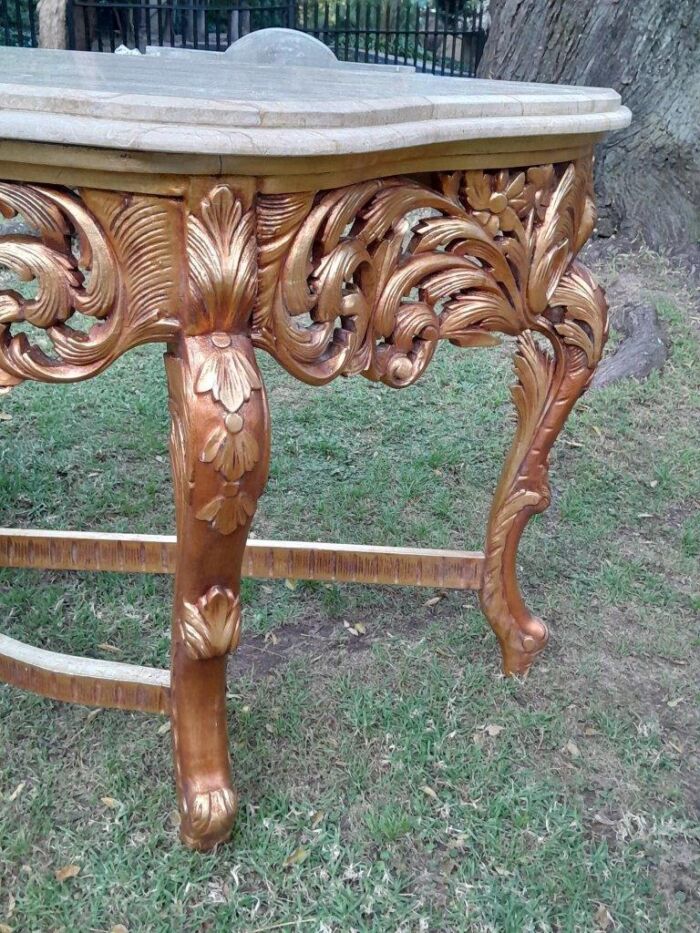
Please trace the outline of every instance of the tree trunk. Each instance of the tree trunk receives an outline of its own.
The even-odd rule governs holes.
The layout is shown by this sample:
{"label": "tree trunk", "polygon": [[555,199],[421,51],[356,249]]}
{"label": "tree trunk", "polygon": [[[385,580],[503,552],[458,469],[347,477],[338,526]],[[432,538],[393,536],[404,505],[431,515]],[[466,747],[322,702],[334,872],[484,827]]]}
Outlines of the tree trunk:
{"label": "tree trunk", "polygon": [[631,127],[611,134],[598,149],[597,177],[600,234],[639,238],[657,250],[686,248],[697,241],[700,229],[700,4],[697,0],[490,0],[491,27],[479,71],[480,77],[614,87],[634,113]]}
{"label": "tree trunk", "polygon": [[37,9],[38,17],[38,43],[40,48],[61,49],[66,49],[66,0],[39,0]]}

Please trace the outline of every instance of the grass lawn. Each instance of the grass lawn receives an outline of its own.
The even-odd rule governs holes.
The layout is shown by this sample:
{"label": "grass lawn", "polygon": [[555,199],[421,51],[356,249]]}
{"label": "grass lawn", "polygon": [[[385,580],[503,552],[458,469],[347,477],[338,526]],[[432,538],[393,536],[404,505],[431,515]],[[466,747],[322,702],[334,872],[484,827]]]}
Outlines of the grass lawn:
{"label": "grass lawn", "polygon": [[[205,856],[192,853],[178,843],[167,723],[157,717],[65,706],[0,685],[0,931],[408,931],[691,931],[697,928],[697,732],[698,560],[700,553],[700,321],[685,282],[648,256],[632,260],[667,323],[674,346],[664,372],[588,394],[572,416],[552,458],[553,507],[529,525],[520,552],[521,575],[530,605],[552,625],[552,644],[524,683],[500,677],[498,647],[471,594],[411,589],[245,581],[244,643],[231,664],[229,708],[234,770],[242,804],[233,843]],[[315,390],[294,382],[269,359],[263,359],[274,422],[272,476],[253,528],[258,537],[480,548],[489,501],[512,429],[510,347],[493,350],[442,349],[418,386],[400,393],[355,378]],[[62,388],[27,384],[0,399],[0,494],[3,525],[171,533],[174,523],[167,449],[167,407],[159,346],[135,351],[93,382]],[[67,574],[1,570],[0,605],[5,633],[57,650],[161,666],[167,664],[171,579],[160,576]],[[80,873],[60,882],[55,872],[76,865]]]}

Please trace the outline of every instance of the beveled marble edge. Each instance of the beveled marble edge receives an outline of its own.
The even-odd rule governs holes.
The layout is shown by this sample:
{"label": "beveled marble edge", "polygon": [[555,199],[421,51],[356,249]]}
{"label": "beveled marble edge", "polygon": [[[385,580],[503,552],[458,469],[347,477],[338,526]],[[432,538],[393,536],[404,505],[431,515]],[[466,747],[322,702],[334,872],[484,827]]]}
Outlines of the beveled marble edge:
{"label": "beveled marble edge", "polygon": [[17,110],[0,110],[0,140],[17,140],[112,149],[185,154],[285,157],[359,154],[446,142],[475,139],[479,140],[574,134],[578,135],[606,133],[630,125],[631,113],[625,106],[610,112],[564,115],[542,115],[428,119],[352,127],[289,128],[194,125],[190,123],[156,123],[147,121],[102,119],[92,116],[78,116]]}
{"label": "beveled marble edge", "polygon": [[325,101],[323,109],[315,110],[302,101],[277,101],[273,104],[191,98],[172,98],[146,93],[137,95],[67,89],[61,92],[60,108],[52,109],[48,106],[45,89],[12,84],[0,84],[2,95],[1,110],[67,117],[92,117],[103,120],[162,125],[185,124],[192,127],[225,125],[234,128],[325,129],[336,127],[347,129],[396,123],[415,123],[427,120],[439,120],[536,116],[580,116],[590,113],[614,113],[620,109],[620,98],[578,94],[555,99],[547,94],[528,94],[526,99],[503,93],[486,97],[420,96],[402,97],[394,101],[378,101],[361,97],[350,100]]}
{"label": "beveled marble edge", "polygon": [[523,85],[526,93],[518,95],[512,82],[504,82],[503,90],[493,91],[494,82],[486,82],[490,89],[488,93],[475,93],[459,97],[452,94],[397,94],[395,98],[381,99],[353,95],[352,99],[325,100],[312,107],[308,101],[296,99],[252,102],[236,99],[171,97],[165,95],[65,88],[52,92],[38,86],[0,82],[1,110],[29,111],[44,115],[94,117],[99,119],[146,122],[162,125],[221,126],[221,120],[231,127],[281,128],[285,129],[376,126],[380,124],[481,117],[487,119],[518,116],[572,116],[593,113],[611,113],[620,109],[620,96],[610,89]]}

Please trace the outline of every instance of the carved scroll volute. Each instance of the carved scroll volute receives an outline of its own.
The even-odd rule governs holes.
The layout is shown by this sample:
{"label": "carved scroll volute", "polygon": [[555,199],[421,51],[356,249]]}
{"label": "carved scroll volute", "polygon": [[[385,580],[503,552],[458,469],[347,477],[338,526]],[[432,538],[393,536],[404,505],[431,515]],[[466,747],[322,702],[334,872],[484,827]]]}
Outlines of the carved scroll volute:
{"label": "carved scroll volute", "polygon": [[354,221],[358,209],[377,189],[379,182],[370,183],[320,194],[316,197],[308,193],[259,197],[257,206],[260,267],[260,290],[253,323],[254,342],[274,355],[289,372],[308,383],[322,384],[346,371],[363,352],[376,286],[376,278],[366,246],[359,237],[345,237],[345,227]]}
{"label": "carved scroll volute", "polygon": [[[37,281],[37,297],[28,300],[13,290],[0,294],[0,384],[15,384],[25,379],[53,382],[77,381],[98,373],[126,350],[138,344],[172,337],[180,328],[172,316],[182,298],[181,247],[181,208],[176,200],[143,195],[122,195],[111,192],[84,190],[77,195],[59,188],[18,184],[0,183],[0,211],[7,217],[20,215],[33,233],[29,235],[0,235],[0,264],[12,270],[24,281]],[[46,354],[30,333],[13,333],[13,324],[22,322],[42,330],[52,345],[52,355]],[[88,331],[70,326],[76,312],[95,321]]]}

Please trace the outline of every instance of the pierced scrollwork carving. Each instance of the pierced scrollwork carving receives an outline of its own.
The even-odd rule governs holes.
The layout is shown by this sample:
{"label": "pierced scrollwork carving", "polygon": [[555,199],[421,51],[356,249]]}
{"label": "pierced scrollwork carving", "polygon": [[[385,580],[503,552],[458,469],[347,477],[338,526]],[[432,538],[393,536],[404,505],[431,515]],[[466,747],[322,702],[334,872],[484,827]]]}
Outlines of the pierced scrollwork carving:
{"label": "pierced scrollwork carving", "polygon": [[[34,232],[30,235],[0,234],[0,264],[26,283],[35,283],[36,295],[28,298],[16,289],[0,292],[0,385],[13,385],[27,378],[51,382],[75,381],[96,374],[133,345],[170,338],[178,329],[178,323],[171,316],[176,306],[177,282],[173,276],[177,244],[172,232],[179,207],[170,199],[85,190],[79,197],[63,189],[19,184],[0,183],[0,211],[6,219],[19,215]],[[78,314],[94,321],[89,328],[70,326]],[[44,335],[36,340],[35,328]]]}
{"label": "pierced scrollwork carving", "polygon": [[356,372],[397,387],[411,383],[424,371],[441,337],[462,346],[493,344],[495,331],[514,336],[528,329],[550,329],[542,318],[567,266],[592,230],[594,220],[589,159],[570,163],[496,172],[472,171],[438,175],[433,187],[407,179],[381,179],[317,195],[262,195],[257,202],[260,293],[253,318],[253,342],[272,353],[292,374],[313,384]]}
{"label": "pierced scrollwork carving", "polygon": [[[593,228],[593,208],[590,192],[590,159],[568,163],[494,172],[472,171],[435,175],[431,185],[404,178],[379,179],[317,194],[259,195],[222,183],[216,184],[187,210],[176,199],[83,190],[79,197],[62,189],[16,184],[0,184],[0,206],[6,215],[20,213],[37,233],[34,237],[0,236],[0,262],[25,279],[36,278],[40,294],[29,300],[12,291],[0,296],[0,365],[6,385],[28,378],[57,381],[87,378],[137,342],[171,339],[181,328],[189,335],[252,332],[255,344],[271,352],[293,375],[315,384],[355,372],[400,388],[414,381],[429,363],[439,338],[464,346],[492,344],[495,331],[511,335],[537,328],[566,267]],[[41,328],[49,340],[53,357],[11,327],[22,322]],[[87,333],[70,326],[69,319],[78,313],[96,320]],[[180,319],[175,321],[185,293],[190,295]]]}

